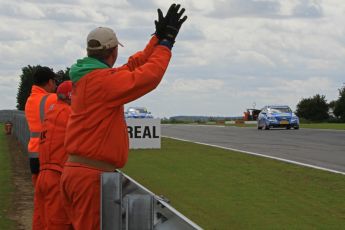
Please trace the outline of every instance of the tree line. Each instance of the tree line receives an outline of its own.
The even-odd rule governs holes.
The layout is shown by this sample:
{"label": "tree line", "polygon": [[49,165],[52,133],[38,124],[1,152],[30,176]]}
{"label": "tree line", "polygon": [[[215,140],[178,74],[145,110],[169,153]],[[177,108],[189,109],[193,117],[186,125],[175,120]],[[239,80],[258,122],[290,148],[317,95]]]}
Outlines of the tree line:
{"label": "tree line", "polygon": [[337,100],[332,101],[328,104],[325,95],[316,94],[315,96],[308,98],[304,98],[297,104],[296,109],[296,113],[299,117],[308,121],[315,122],[323,122],[327,121],[332,122],[345,122],[345,85],[339,89],[339,96]]}
{"label": "tree line", "polygon": [[[33,75],[38,67],[40,67],[40,65],[32,66],[28,65],[28,66],[22,68],[22,73],[20,76],[20,82],[18,87],[17,96],[17,102],[16,109],[24,111],[25,109],[25,105],[27,100],[30,95],[31,90],[33,83]],[[60,70],[56,72],[56,81],[57,85],[58,85],[64,81],[69,80],[70,80],[69,75],[69,68],[65,69],[67,70]]]}

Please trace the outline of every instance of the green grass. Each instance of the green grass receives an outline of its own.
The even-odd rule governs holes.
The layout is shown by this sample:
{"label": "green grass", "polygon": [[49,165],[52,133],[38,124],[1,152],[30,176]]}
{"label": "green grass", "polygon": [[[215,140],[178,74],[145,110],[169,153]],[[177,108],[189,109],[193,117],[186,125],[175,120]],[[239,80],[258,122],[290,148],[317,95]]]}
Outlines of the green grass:
{"label": "green grass", "polygon": [[305,124],[303,123],[299,125],[301,126],[299,127],[304,128],[321,129],[330,129],[341,130],[345,130],[345,123],[315,123]]}
{"label": "green grass", "polygon": [[162,150],[130,150],[129,161],[123,171],[158,195],[162,194],[169,199],[175,208],[205,229],[344,229],[345,223],[345,176],[268,159],[206,146],[164,138],[162,138]]}
{"label": "green grass", "polygon": [[8,153],[9,153],[7,141],[3,130],[4,130],[3,124],[0,123],[0,229],[14,229],[14,222],[11,220],[6,216],[7,212],[11,207],[10,208],[11,200],[11,193],[13,192],[13,188],[11,184],[11,179],[10,181],[11,175],[10,162]]}

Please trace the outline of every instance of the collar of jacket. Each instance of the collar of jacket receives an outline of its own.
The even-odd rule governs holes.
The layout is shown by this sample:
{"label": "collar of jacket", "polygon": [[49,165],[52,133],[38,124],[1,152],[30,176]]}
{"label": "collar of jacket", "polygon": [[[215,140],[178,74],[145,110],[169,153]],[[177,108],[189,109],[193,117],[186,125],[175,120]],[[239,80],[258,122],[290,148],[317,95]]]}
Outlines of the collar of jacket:
{"label": "collar of jacket", "polygon": [[31,92],[31,94],[46,94],[48,93],[45,89],[41,87],[36,85],[32,85]]}
{"label": "collar of jacket", "polygon": [[72,65],[70,71],[69,70],[69,75],[73,83],[77,82],[78,81],[84,76],[96,69],[110,68],[106,65],[106,64],[94,58],[88,57],[86,57],[82,59],[78,59],[76,63]]}

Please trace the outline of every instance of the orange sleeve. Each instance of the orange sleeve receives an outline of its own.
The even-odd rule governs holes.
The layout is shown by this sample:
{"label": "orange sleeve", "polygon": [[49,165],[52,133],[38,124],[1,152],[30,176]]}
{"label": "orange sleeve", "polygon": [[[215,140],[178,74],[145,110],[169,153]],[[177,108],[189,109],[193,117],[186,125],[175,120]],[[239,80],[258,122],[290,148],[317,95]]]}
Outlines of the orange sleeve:
{"label": "orange sleeve", "polygon": [[158,39],[156,36],[153,36],[148,43],[143,51],[140,51],[136,53],[130,57],[129,58],[127,63],[121,67],[118,68],[119,72],[121,70],[126,70],[133,71],[137,68],[146,63],[147,59],[150,57],[153,52],[154,48],[157,44],[159,40]]}
{"label": "orange sleeve", "polygon": [[152,54],[147,60],[144,64],[137,68],[133,71],[124,70],[120,71],[112,69],[104,70],[102,71],[108,71],[108,73],[104,73],[103,85],[106,101],[108,101],[110,106],[117,106],[125,104],[138,98],[146,94],[156,88],[161,80],[168,66],[171,57],[171,53],[170,49],[165,46],[158,45],[154,49]]}

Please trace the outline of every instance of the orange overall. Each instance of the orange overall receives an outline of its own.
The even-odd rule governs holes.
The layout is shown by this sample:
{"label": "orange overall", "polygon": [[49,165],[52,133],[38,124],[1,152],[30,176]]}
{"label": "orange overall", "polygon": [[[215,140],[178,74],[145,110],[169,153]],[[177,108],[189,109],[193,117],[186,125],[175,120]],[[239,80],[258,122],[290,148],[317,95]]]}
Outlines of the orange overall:
{"label": "orange overall", "polygon": [[[42,123],[44,119],[44,113],[48,110],[49,106],[57,101],[57,94],[50,94],[40,87],[33,84],[31,91],[31,93],[27,100],[25,107],[25,114],[28,124],[30,132],[30,139],[28,145],[28,150],[29,158],[39,158],[39,143],[40,133],[42,129]],[[32,176],[34,187],[37,179],[38,173],[33,173]]]}
{"label": "orange overall", "polygon": [[[158,44],[158,39],[154,36],[144,50],[130,57],[127,64],[119,68],[109,68],[95,69],[74,82],[76,86],[72,94],[72,113],[68,124],[65,141],[65,147],[70,156],[65,165],[61,180],[61,189],[64,196],[65,204],[71,212],[70,213],[72,222],[75,229],[79,230],[100,229],[100,174],[105,171],[113,171],[117,168],[123,167],[127,160],[129,146],[127,128],[124,116],[124,104],[134,100],[146,94],[156,88],[161,80],[168,66],[171,56],[171,51],[166,47]],[[74,66],[70,69],[73,73]]]}
{"label": "orange overall", "polygon": [[[39,155],[39,140],[40,134],[42,130],[42,124],[44,117],[45,111],[47,111],[50,105],[57,101],[57,94],[50,94],[40,87],[33,84],[31,91],[31,93],[27,100],[25,107],[25,114],[28,124],[30,132],[30,138],[28,146],[28,150],[30,163],[35,161],[30,161],[33,160],[38,159]],[[33,230],[42,229],[42,224],[41,220],[37,211],[37,205],[35,199],[34,200],[33,227]],[[35,188],[38,173],[38,169],[37,172],[32,169],[32,181]]]}
{"label": "orange overall", "polygon": [[70,106],[66,103],[60,100],[56,104],[52,104],[45,115],[45,117],[42,129],[39,148],[40,172],[37,181],[35,192],[35,196],[37,201],[38,209],[44,225],[44,229],[48,230],[64,230],[73,229],[71,222],[68,218],[62,203],[62,197],[60,191],[60,179],[63,167],[64,164],[67,158],[67,154],[64,147],[64,141],[66,128],[68,119],[71,112]]}

